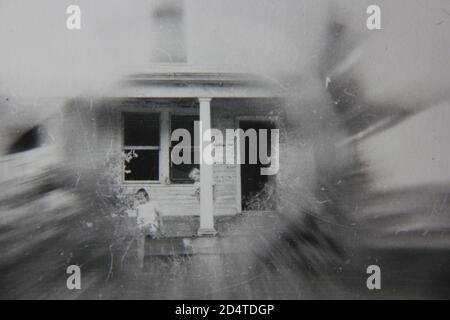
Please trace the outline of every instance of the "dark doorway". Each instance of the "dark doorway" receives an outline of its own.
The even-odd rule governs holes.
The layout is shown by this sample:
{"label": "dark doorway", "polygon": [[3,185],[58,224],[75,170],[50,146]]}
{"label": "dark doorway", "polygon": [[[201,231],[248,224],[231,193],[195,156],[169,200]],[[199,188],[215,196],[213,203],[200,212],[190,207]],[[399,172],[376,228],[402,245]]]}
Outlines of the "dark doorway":
{"label": "dark doorway", "polygon": [[274,122],[267,120],[240,120],[240,128],[246,132],[250,129],[254,129],[257,134],[253,141],[247,136],[241,143],[245,143],[245,162],[241,166],[241,189],[242,211],[261,211],[276,210],[275,175],[261,175],[261,167],[270,167],[270,164],[265,165],[261,163],[259,156],[256,159],[256,163],[250,163],[250,153],[259,155],[260,149],[260,137],[258,133],[260,129],[267,129],[267,135],[268,139],[267,144],[267,155],[270,156],[271,144],[271,136],[270,129],[275,129],[276,127]]}

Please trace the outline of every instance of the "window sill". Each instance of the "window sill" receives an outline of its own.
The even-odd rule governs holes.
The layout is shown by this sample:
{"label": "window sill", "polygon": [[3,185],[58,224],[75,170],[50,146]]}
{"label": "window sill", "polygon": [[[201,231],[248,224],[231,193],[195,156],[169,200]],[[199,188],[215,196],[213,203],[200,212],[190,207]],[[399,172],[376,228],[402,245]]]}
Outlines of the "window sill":
{"label": "window sill", "polygon": [[123,185],[128,186],[149,186],[158,188],[162,188],[171,187],[171,186],[179,188],[180,187],[188,189],[192,189],[193,188],[198,187],[198,185],[192,183],[188,184],[184,183],[173,183],[167,184],[157,181],[125,181],[124,180]]}
{"label": "window sill", "polygon": [[122,183],[128,185],[128,184],[132,185],[147,184],[152,184],[157,185],[161,184],[161,181],[155,180],[135,180],[131,181],[122,181]]}

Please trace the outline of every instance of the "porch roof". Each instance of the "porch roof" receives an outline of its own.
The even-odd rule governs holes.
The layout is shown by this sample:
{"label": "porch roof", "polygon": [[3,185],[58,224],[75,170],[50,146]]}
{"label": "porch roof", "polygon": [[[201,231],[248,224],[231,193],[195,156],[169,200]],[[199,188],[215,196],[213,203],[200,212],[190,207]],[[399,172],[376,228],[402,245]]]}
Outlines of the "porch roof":
{"label": "porch roof", "polygon": [[225,71],[217,69],[184,65],[171,64],[166,66],[159,65],[152,68],[150,72],[139,73],[131,75],[122,80],[117,84],[117,88],[114,92],[114,96],[121,97],[147,97],[162,98],[166,97],[173,98],[179,97],[192,98],[200,97],[223,98],[237,98],[280,97],[284,95],[284,89],[276,80],[251,73],[243,72],[234,72],[229,68]]}

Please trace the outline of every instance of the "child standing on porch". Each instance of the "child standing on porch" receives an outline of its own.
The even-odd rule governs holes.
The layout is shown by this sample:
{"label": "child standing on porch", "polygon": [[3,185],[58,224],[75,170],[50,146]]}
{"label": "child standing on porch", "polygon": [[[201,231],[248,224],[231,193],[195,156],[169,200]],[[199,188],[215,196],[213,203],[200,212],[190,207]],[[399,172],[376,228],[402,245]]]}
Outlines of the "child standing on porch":
{"label": "child standing on porch", "polygon": [[[188,176],[194,183],[195,191],[195,195],[198,201],[200,202],[200,170],[197,168],[195,168],[191,170]],[[213,184],[213,198],[215,201],[215,184]]]}
{"label": "child standing on porch", "polygon": [[136,237],[137,243],[139,265],[142,269],[144,265],[145,247],[145,243],[146,237],[151,237],[149,238],[154,239],[158,237],[160,233],[160,213],[159,208],[157,202],[150,200],[149,195],[145,189],[142,188],[137,191],[136,196],[138,204],[136,210],[138,233]]}
{"label": "child standing on porch", "polygon": [[200,170],[197,168],[193,168],[190,172],[188,176],[194,183],[195,189],[195,195],[198,201],[200,201]]}

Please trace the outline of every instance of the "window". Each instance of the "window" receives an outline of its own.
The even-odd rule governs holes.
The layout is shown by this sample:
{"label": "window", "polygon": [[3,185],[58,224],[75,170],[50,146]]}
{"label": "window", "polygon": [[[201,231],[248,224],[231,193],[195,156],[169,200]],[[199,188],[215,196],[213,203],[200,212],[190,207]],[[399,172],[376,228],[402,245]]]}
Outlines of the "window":
{"label": "window", "polygon": [[[190,133],[191,139],[191,147],[183,150],[180,155],[183,155],[184,150],[190,149],[191,155],[191,163],[189,164],[184,163],[176,165],[170,159],[170,178],[172,182],[179,183],[193,183],[194,181],[189,178],[189,174],[193,168],[199,168],[199,164],[195,164],[194,160],[199,158],[199,141],[195,141],[196,136],[194,133],[195,130],[194,125],[194,121],[198,121],[200,117],[191,115],[187,116],[173,115],[171,118],[171,133],[177,129],[186,129]],[[174,148],[180,141],[172,141],[170,148],[170,155]]]}
{"label": "window", "polygon": [[160,141],[160,127],[159,114],[146,114],[124,113],[124,137],[123,149],[124,153],[130,155],[125,162],[125,170],[124,177],[125,181],[159,181],[159,163]]}

